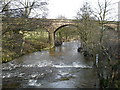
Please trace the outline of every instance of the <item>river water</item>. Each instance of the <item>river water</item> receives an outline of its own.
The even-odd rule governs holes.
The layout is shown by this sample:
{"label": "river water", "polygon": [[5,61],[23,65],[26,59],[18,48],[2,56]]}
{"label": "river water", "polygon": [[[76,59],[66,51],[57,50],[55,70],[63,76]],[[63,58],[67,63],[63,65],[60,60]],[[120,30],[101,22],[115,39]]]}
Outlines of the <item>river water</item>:
{"label": "river water", "polygon": [[81,53],[77,52],[78,45],[78,41],[73,41],[69,42],[64,42],[62,46],[56,47],[47,51],[36,52],[25,55],[14,60],[8,63],[3,64],[2,67],[3,67],[2,74],[2,79],[3,77],[2,83],[3,88],[95,88],[96,86],[96,82],[97,82],[95,70],[91,67],[93,67],[93,60],[86,60]]}

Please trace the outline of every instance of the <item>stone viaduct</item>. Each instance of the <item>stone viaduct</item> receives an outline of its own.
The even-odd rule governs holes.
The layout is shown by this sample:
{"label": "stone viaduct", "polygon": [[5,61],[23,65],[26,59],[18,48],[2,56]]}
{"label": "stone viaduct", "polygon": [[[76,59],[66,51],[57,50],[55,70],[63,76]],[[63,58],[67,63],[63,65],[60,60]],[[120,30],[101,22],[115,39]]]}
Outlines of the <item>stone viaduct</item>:
{"label": "stone viaduct", "polygon": [[[2,31],[3,33],[7,31],[8,30],[12,30],[16,31],[16,32],[21,30],[24,31],[22,30],[29,31],[34,31],[36,29],[41,28],[45,28],[49,35],[49,40],[51,47],[54,46],[55,40],[55,32],[62,27],[71,25],[77,27],[78,27],[78,23],[79,25],[83,23],[80,22],[80,20],[62,19],[44,19],[28,18],[2,18],[2,29],[3,29]],[[111,27],[111,25],[117,27],[117,25],[115,24],[106,24],[106,25]]]}
{"label": "stone viaduct", "polygon": [[23,30],[28,31],[32,31],[39,28],[45,28],[49,35],[49,40],[52,48],[53,45],[54,47],[55,39],[55,32],[62,27],[71,25],[77,27],[77,24],[80,23],[80,22],[76,20],[66,19],[43,19],[29,18],[25,19],[27,18],[4,18],[2,19],[3,27],[3,33],[5,29],[6,30],[13,30],[18,31]]}

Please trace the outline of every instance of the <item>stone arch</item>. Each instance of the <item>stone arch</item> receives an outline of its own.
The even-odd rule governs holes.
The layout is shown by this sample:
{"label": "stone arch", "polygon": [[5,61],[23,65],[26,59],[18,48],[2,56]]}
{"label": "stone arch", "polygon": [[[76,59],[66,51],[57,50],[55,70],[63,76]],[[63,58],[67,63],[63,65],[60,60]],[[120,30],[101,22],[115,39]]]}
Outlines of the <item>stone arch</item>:
{"label": "stone arch", "polygon": [[58,27],[57,26],[57,30],[56,28],[54,32],[55,33],[61,28],[67,26],[72,26],[77,28],[78,29],[79,29],[77,25],[73,24],[64,24],[66,25],[62,25]]}
{"label": "stone arch", "polygon": [[[49,30],[48,29],[49,35],[50,44],[51,48],[55,46],[55,35],[57,31],[61,28],[62,28],[66,26],[71,26],[75,27],[79,30],[79,26],[77,24],[73,23],[72,24],[70,23],[71,24],[65,23],[67,24],[63,24],[56,27],[53,28],[55,29]],[[80,33],[81,32],[79,32],[79,33]]]}
{"label": "stone arch", "polygon": [[59,26],[56,30],[55,28],[54,34],[54,38],[55,40],[55,35],[58,30],[64,27],[68,26],[72,26],[78,29],[79,29],[77,25],[73,24],[67,24]]}

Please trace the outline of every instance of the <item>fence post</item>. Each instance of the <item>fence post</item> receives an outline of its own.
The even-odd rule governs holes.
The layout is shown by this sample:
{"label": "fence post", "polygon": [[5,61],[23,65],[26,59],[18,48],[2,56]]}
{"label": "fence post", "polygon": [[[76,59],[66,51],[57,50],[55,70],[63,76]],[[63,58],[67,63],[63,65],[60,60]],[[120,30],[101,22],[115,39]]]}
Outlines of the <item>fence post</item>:
{"label": "fence post", "polygon": [[99,54],[96,54],[96,65],[98,68],[98,61],[99,59],[98,58]]}

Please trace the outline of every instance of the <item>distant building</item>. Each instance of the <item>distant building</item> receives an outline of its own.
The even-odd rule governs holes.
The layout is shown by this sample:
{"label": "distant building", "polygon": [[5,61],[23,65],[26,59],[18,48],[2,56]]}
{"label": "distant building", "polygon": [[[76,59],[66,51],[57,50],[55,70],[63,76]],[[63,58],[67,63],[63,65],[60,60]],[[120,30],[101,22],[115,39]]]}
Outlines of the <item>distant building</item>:
{"label": "distant building", "polygon": [[104,24],[105,28],[109,30],[113,30],[117,31],[117,25],[115,24]]}
{"label": "distant building", "polygon": [[118,21],[120,21],[120,0],[118,3]]}

